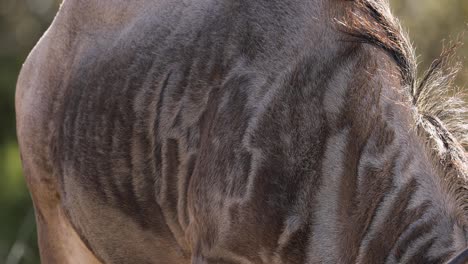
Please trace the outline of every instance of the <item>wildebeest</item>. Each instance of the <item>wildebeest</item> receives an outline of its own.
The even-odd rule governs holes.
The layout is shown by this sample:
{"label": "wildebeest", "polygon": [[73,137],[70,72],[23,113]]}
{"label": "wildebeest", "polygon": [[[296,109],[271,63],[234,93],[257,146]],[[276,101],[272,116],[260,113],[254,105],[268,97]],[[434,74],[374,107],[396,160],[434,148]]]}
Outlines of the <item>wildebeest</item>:
{"label": "wildebeest", "polygon": [[[34,201],[41,257],[44,263],[433,263],[464,263],[467,258],[467,160],[463,146],[466,142],[466,113],[455,98],[443,100],[454,74],[449,65],[449,50],[436,61],[421,81],[417,80],[413,51],[384,0],[134,0],[65,0],[51,26],[28,57],[18,80],[16,97],[17,125],[24,172]],[[444,95],[433,101],[434,94]]]}

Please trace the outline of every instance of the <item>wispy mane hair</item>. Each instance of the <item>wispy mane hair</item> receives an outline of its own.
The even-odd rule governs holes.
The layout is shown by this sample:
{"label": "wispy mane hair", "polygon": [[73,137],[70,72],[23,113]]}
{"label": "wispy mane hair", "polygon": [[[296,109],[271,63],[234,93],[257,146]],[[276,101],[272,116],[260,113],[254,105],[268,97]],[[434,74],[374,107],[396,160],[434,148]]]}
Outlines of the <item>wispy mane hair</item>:
{"label": "wispy mane hair", "polygon": [[337,21],[338,27],[358,42],[372,45],[384,51],[397,64],[401,77],[401,82],[407,93],[413,109],[415,122],[418,132],[425,141],[440,170],[444,172],[443,181],[447,183],[449,188],[455,195],[464,216],[468,217],[468,165],[467,160],[468,138],[468,114],[467,103],[463,101],[463,94],[454,85],[454,81],[461,67],[460,63],[454,62],[454,53],[461,42],[459,41],[443,49],[441,56],[434,61],[426,72],[418,80],[417,65],[414,50],[399,22],[392,14],[389,8],[388,0],[342,0],[346,6],[345,19]]}

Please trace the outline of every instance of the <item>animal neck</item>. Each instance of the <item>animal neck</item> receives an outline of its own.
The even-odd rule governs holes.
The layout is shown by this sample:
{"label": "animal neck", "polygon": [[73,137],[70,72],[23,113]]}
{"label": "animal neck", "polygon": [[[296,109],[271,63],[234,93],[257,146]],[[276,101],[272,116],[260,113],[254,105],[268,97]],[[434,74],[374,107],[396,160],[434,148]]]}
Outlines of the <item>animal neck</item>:
{"label": "animal neck", "polygon": [[[329,201],[319,202],[325,205],[332,204],[334,208],[322,208],[318,211],[323,213],[323,223],[317,224],[316,229],[327,230],[326,219],[335,219],[336,223],[329,231],[338,234],[335,239],[337,251],[343,254],[332,261],[343,263],[383,263],[388,260],[392,263],[423,263],[435,261],[447,260],[456,252],[462,251],[466,246],[465,226],[454,196],[444,182],[444,178],[428,151],[422,138],[418,135],[410,103],[397,78],[398,72],[388,64],[379,65],[371,60],[374,51],[370,50],[368,55],[360,56],[348,70],[354,73],[346,85],[341,85],[342,92],[332,91],[336,98],[336,94],[342,94],[340,111],[336,111],[337,107],[325,107],[331,132],[325,152],[323,166],[324,187],[318,197]],[[319,230],[317,244],[325,236]],[[339,197],[332,197],[328,194],[334,189]],[[329,210],[335,211],[337,215],[330,215]],[[338,169],[336,164],[342,164]]]}

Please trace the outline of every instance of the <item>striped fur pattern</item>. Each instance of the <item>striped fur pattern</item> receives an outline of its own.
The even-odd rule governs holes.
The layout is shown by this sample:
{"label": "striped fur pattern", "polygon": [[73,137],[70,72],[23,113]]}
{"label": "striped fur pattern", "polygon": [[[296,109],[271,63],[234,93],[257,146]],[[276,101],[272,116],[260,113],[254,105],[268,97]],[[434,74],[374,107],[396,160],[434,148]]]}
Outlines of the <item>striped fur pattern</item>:
{"label": "striped fur pattern", "polygon": [[[234,263],[444,263],[467,248],[468,226],[466,212],[466,157],[464,152],[466,111],[430,103],[436,90],[450,86],[454,72],[445,70],[447,56],[436,62],[422,81],[416,81],[413,51],[384,0],[316,0],[160,1],[140,0],[129,6],[125,0],[65,0],[51,27],[29,56],[19,77],[16,101],[19,139],[25,173],[35,203],[42,260],[46,263],[65,263],[49,226],[50,204],[56,203],[87,248],[101,263],[191,263],[195,264]],[[452,110],[460,116],[446,124]],[[462,253],[455,261],[462,261],[466,254]]]}
{"label": "striped fur pattern", "polygon": [[415,122],[422,137],[427,138],[427,144],[429,148],[434,150],[435,162],[440,162],[440,168],[449,186],[458,198],[459,205],[468,216],[468,163],[467,159],[468,141],[468,103],[463,100],[467,95],[457,88],[453,83],[462,65],[454,61],[453,56],[458,46],[462,44],[461,40],[449,44],[438,58],[433,62],[420,80],[417,79],[416,61],[413,49],[408,38],[403,31],[398,21],[390,12],[387,1],[357,0],[355,5],[347,13],[346,20],[338,22],[347,32],[358,40],[378,47],[387,53],[397,64],[402,77],[402,84],[407,87],[409,99],[414,108],[414,114]]}

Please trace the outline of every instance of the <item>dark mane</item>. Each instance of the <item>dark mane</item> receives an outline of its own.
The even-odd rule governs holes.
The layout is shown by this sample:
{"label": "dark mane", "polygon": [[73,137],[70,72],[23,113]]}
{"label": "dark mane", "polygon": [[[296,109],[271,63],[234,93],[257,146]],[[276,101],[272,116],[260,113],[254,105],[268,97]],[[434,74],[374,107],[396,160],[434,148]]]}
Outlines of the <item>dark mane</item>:
{"label": "dark mane", "polygon": [[444,181],[453,192],[463,210],[464,215],[468,216],[468,165],[467,161],[468,137],[467,133],[468,127],[468,114],[467,103],[462,100],[463,96],[454,85],[454,80],[462,65],[453,61],[455,51],[461,42],[457,42],[450,47],[444,49],[440,57],[433,62],[421,79],[417,78],[417,64],[413,48],[401,27],[399,21],[390,13],[388,0],[343,0],[347,6],[344,19],[338,22],[339,28],[352,37],[355,41],[372,45],[384,51],[397,64],[403,84],[413,107],[418,132],[426,142],[441,170],[445,175]]}

